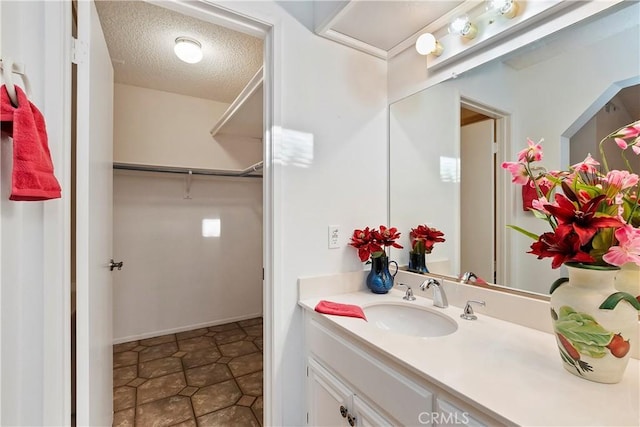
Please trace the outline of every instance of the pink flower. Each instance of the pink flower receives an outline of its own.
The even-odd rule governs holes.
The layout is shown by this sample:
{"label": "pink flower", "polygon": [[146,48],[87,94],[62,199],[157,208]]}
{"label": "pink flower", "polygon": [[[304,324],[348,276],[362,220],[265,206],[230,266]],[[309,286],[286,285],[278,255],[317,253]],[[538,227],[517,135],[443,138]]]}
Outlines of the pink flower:
{"label": "pink flower", "polygon": [[615,190],[617,192],[629,188],[633,187],[637,184],[640,179],[638,175],[629,172],[625,170],[621,171],[617,170],[613,170],[608,172],[604,180],[608,183],[610,188]]}
{"label": "pink flower", "polygon": [[599,170],[595,167],[601,164],[594,159],[590,156],[592,155],[588,154],[584,161],[571,166],[574,170],[584,172],[595,173]]}
{"label": "pink flower", "polygon": [[545,214],[550,215],[550,214],[543,205],[549,204],[547,198],[543,196],[538,199],[534,199],[532,202],[532,208]]}
{"label": "pink flower", "polygon": [[616,230],[615,236],[619,243],[619,245],[610,247],[607,253],[603,256],[603,260],[608,263],[613,265],[620,266],[626,263],[632,262],[640,266],[640,230],[628,224]]}
{"label": "pink flower", "polygon": [[633,123],[628,126],[624,127],[617,132],[614,136],[616,137],[629,138],[640,136],[640,120]]}
{"label": "pink flower", "polygon": [[512,175],[512,182],[517,184],[524,185],[528,183],[529,177],[524,164],[516,162],[503,162],[501,165],[502,168],[508,170]]}
{"label": "pink flower", "polygon": [[636,144],[632,146],[632,150],[636,155],[640,155],[640,142],[639,144],[636,140]]}
{"label": "pink flower", "polygon": [[522,150],[518,153],[518,162],[528,162],[541,161],[543,157],[543,153],[541,143],[543,140],[536,144],[531,139],[527,139],[528,147]]}
{"label": "pink flower", "polygon": [[614,138],[615,143],[619,146],[618,147],[622,149],[623,150],[627,149],[629,145],[627,143],[624,139],[620,138]]}

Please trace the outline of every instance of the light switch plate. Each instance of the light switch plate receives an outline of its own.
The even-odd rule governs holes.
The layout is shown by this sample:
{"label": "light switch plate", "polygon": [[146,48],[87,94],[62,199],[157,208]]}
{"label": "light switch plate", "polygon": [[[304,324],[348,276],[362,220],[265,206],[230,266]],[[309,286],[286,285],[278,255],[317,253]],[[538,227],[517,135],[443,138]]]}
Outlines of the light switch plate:
{"label": "light switch plate", "polygon": [[330,249],[339,248],[340,246],[340,230],[339,226],[335,225],[330,225],[328,228],[328,248]]}

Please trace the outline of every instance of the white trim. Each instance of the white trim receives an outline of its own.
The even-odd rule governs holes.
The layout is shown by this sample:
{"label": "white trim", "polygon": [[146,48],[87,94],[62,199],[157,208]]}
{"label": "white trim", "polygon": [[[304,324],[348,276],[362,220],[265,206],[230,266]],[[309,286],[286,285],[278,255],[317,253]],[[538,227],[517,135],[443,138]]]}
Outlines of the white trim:
{"label": "white trim", "polygon": [[71,2],[45,2],[45,38],[45,65],[48,81],[60,83],[45,85],[44,110],[46,115],[49,145],[56,176],[63,190],[61,199],[44,203],[43,228],[43,247],[44,259],[43,272],[44,330],[43,355],[43,423],[50,425],[68,425],[71,421],[71,374],[70,293],[70,231],[71,147],[70,143],[71,119],[71,72],[70,49],[71,27]]}
{"label": "white trim", "polygon": [[360,51],[385,60],[389,58],[387,51],[381,49],[339,32],[332,29],[328,29],[319,35],[323,37]]}
{"label": "white trim", "polygon": [[[263,264],[264,271],[263,319],[263,397],[263,422],[264,426],[283,425],[283,411],[282,402],[283,386],[278,376],[276,366],[282,352],[282,345],[275,340],[281,335],[276,334],[276,325],[282,324],[275,315],[282,312],[278,302],[282,299],[275,298],[275,283],[281,283],[282,272],[281,266],[275,262],[281,259],[281,249],[280,200],[280,194],[276,189],[276,183],[281,183],[280,168],[276,168],[274,156],[281,134],[277,124],[281,123],[281,89],[280,85],[282,49],[280,47],[281,28],[274,23],[264,39],[264,74],[263,91],[265,135],[263,141]],[[279,405],[276,409],[276,401]]]}

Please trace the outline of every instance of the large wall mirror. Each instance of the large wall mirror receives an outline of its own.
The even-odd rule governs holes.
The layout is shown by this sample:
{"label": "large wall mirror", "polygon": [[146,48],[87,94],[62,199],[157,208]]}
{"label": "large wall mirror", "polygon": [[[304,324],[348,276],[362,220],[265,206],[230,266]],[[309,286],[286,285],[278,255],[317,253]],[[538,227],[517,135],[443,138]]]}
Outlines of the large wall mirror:
{"label": "large wall mirror", "polygon": [[[426,257],[430,272],[456,277],[469,270],[488,282],[545,295],[556,278],[567,275],[562,269],[552,270],[549,259],[539,260],[527,252],[532,241],[519,233],[506,228],[506,224],[515,224],[537,233],[548,231],[545,223],[522,209],[521,186],[511,185],[509,174],[498,166],[502,161],[513,160],[520,149],[524,148],[528,137],[536,141],[544,137],[544,166],[549,170],[565,168],[590,152],[596,157],[598,143],[601,137],[621,126],[639,118],[640,98],[637,85],[640,81],[640,3],[631,2],[623,7],[602,13],[474,69],[457,77],[430,87],[392,104],[390,108],[390,223],[403,231],[403,250],[393,250],[391,256],[405,266],[409,257],[409,230],[420,224],[426,224],[445,232],[446,242],[435,245],[433,252]],[[636,158],[635,171],[640,172],[640,159]]]}

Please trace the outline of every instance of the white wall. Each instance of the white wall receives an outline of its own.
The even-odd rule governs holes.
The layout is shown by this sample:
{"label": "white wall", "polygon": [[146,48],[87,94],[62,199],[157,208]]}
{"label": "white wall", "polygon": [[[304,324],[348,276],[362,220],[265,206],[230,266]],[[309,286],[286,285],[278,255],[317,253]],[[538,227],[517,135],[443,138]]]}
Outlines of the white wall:
{"label": "white wall", "polygon": [[[62,185],[63,199],[43,202],[10,202],[12,140],[4,135],[1,140],[0,185],[0,337],[1,344],[0,365],[0,425],[60,425],[69,419],[69,408],[64,405],[65,388],[64,381],[70,361],[69,350],[63,346],[68,335],[70,318],[69,307],[68,265],[64,265],[65,254],[63,222],[57,223],[68,210],[68,189],[65,185],[64,131],[65,127],[64,93],[68,86],[62,75],[61,59],[64,58],[63,35],[46,32],[63,16],[63,2],[4,2],[0,3],[1,13],[1,56],[24,64],[32,87],[31,101],[41,110],[46,120],[50,148],[57,176]],[[23,87],[19,78],[14,78],[15,83]],[[50,55],[55,56],[55,60],[49,63]]]}
{"label": "white wall", "polygon": [[[276,78],[276,100],[275,123],[279,131],[273,153],[276,164],[274,170],[274,302],[275,333],[273,353],[276,369],[273,425],[304,426],[304,374],[302,313],[297,306],[297,277],[359,270],[363,268],[353,248],[345,246],[347,236],[356,228],[379,225],[386,222],[387,153],[386,62],[314,35],[309,29],[313,21],[311,2],[231,2],[221,3],[226,7],[275,25]],[[327,245],[327,227],[331,224],[340,224],[343,236],[341,249],[328,250]],[[293,17],[285,8],[292,8]]]}
{"label": "white wall", "polygon": [[[124,261],[124,268],[113,275],[114,301],[114,342],[122,342],[259,316],[262,314],[262,180],[258,178],[227,178],[195,176],[192,181],[189,199],[185,199],[185,175],[116,171],[114,177],[114,259]],[[203,219],[219,219],[221,226],[219,237],[204,237],[202,233]]]}
{"label": "white wall", "polygon": [[123,84],[115,84],[114,95],[114,162],[209,169],[243,169],[262,160],[262,145],[259,140],[248,138],[231,138],[222,137],[212,138],[209,131],[230,104]]}

